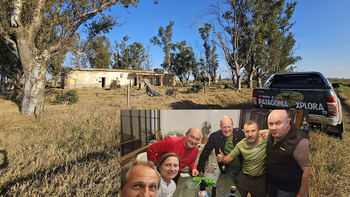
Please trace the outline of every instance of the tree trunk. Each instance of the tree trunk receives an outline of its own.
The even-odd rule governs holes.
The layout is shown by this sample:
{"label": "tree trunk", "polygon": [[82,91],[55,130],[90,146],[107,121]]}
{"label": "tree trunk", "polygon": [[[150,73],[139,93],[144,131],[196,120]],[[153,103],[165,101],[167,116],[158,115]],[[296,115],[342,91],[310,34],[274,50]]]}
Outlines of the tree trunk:
{"label": "tree trunk", "polygon": [[262,86],[262,78],[259,74],[257,78],[258,87],[261,88]]}
{"label": "tree trunk", "polygon": [[241,88],[242,76],[241,75],[237,75],[237,89],[240,90],[241,90]]}
{"label": "tree trunk", "polygon": [[2,75],[0,75],[0,93],[5,93],[5,79],[3,78],[6,78]]}
{"label": "tree trunk", "polygon": [[237,89],[240,90],[241,90],[242,76],[241,74],[239,65],[236,65],[236,70],[235,70],[237,78]]}
{"label": "tree trunk", "polygon": [[25,82],[24,91],[21,109],[22,113],[28,115],[34,114],[37,115],[41,115],[42,112],[44,108],[44,95],[46,76],[45,78],[46,71],[46,67],[43,65],[34,62],[30,67],[32,69],[26,69],[25,72]]}
{"label": "tree trunk", "polygon": [[253,72],[251,72],[250,74],[249,72],[248,84],[248,88],[253,88]]}

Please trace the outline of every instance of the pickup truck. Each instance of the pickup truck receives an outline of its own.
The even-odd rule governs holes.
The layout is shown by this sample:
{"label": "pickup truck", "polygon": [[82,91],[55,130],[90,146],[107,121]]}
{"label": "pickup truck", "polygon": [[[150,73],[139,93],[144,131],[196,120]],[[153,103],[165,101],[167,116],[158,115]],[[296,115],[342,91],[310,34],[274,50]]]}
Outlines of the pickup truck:
{"label": "pickup truck", "polygon": [[320,72],[297,72],[293,73],[277,73],[270,76],[264,83],[264,88],[253,88],[252,99],[253,108],[277,109],[281,108],[286,109],[305,110],[309,110],[309,125],[312,127],[316,127],[331,134],[335,135],[342,139],[344,132],[342,110],[341,103],[333,88],[339,87],[339,84],[331,84]]}

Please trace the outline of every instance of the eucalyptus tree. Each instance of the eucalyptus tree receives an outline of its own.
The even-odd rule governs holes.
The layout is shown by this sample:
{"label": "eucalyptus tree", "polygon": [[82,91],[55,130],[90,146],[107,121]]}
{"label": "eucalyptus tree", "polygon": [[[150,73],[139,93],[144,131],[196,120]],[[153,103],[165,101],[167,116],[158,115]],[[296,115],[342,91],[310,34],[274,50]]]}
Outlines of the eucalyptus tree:
{"label": "eucalyptus tree", "polygon": [[[71,46],[71,50],[67,53],[67,55],[69,59],[69,63],[71,67],[80,68],[84,68],[88,67],[88,61],[85,57],[85,56],[80,54],[80,51],[84,51],[83,50],[85,46],[85,41],[81,39],[81,35],[80,33],[76,33],[76,34],[74,37],[74,39]],[[75,51],[77,52],[74,52]]]}
{"label": "eucalyptus tree", "polygon": [[206,69],[205,70],[207,74],[206,76],[211,78],[214,79],[216,78],[216,72],[219,65],[218,60],[218,56],[216,53],[216,45],[215,45],[210,38],[210,34],[211,24],[206,23],[204,26],[198,29],[204,42],[203,46],[205,50]]}
{"label": "eucalyptus tree", "polygon": [[126,42],[131,38],[127,35],[125,36],[124,36],[121,42],[122,43],[117,43],[119,42],[115,41],[115,47],[116,53],[114,53],[114,58],[115,63],[113,67],[113,68],[118,69],[128,69],[129,67],[129,55],[128,48]]}
{"label": "eucalyptus tree", "polygon": [[121,42],[121,43],[116,42],[115,48],[116,52],[114,55],[114,59],[115,63],[114,68],[124,69],[128,69],[139,70],[143,69],[142,65],[147,59],[146,49],[143,47],[142,43],[136,42],[128,46],[126,42],[130,39],[130,37],[126,35]]}
{"label": "eucalyptus tree", "polygon": [[152,38],[151,37],[150,41],[153,45],[157,45],[161,47],[162,48],[165,55],[162,65],[162,67],[170,73],[172,69],[171,66],[171,60],[170,53],[173,43],[171,43],[173,32],[173,30],[174,22],[170,20],[169,25],[167,25],[165,29],[161,26],[158,30],[158,34]]}
{"label": "eucalyptus tree", "polygon": [[50,58],[47,62],[48,68],[48,72],[51,76],[52,80],[51,86],[54,87],[56,86],[56,82],[58,81],[60,76],[61,76],[63,68],[63,64],[66,58],[67,57],[63,54],[55,56],[54,56]]}
{"label": "eucalyptus tree", "polygon": [[137,6],[138,0],[99,0],[89,1],[79,0],[75,1],[71,0],[54,1],[48,0],[10,0],[0,2],[1,11],[0,18],[0,36],[6,43],[11,52],[19,59],[22,65],[25,78],[25,82],[21,110],[23,114],[33,114],[40,115],[44,108],[44,91],[46,78],[47,62],[50,58],[60,54],[65,54],[69,51],[75,36],[77,32],[86,32],[86,43],[95,36],[101,33],[108,33],[112,27],[120,25],[117,21],[117,17],[109,15],[105,15],[104,12],[114,5],[119,4],[126,8],[130,6]]}
{"label": "eucalyptus tree", "polygon": [[262,85],[262,78],[273,73],[280,72],[285,72],[288,66],[292,71],[295,67],[291,66],[303,58],[294,55],[295,49],[294,49],[296,41],[292,32],[290,31],[295,22],[290,23],[293,14],[297,4],[296,2],[285,3],[285,0],[265,0],[266,4],[262,7],[261,12],[263,12],[261,19],[257,25],[259,29],[254,40],[254,46],[250,68],[251,69],[256,71],[255,75],[257,79],[257,83],[260,88]]}
{"label": "eucalyptus tree", "polygon": [[92,38],[89,43],[87,47],[87,51],[85,52],[91,68],[108,68],[110,67],[112,63],[111,59],[112,55],[111,46],[110,42],[108,38],[104,36],[97,36],[93,38]]}
{"label": "eucalyptus tree", "polygon": [[186,41],[182,41],[177,43],[173,45],[172,51],[170,55],[171,59],[172,71],[179,79],[182,84],[184,79],[189,83],[189,78],[191,74],[191,69],[196,66],[197,66],[197,64],[194,53],[192,47],[186,47]]}
{"label": "eucalyptus tree", "polygon": [[145,49],[142,44],[138,42],[134,42],[133,44],[128,46],[128,48],[130,59],[130,65],[131,69],[136,70],[143,70],[143,69],[142,65],[144,61],[145,62],[147,57]]}
{"label": "eucalyptus tree", "polygon": [[213,41],[223,52],[226,62],[230,69],[234,71],[237,78],[237,88],[241,90],[241,80],[242,76],[241,71],[248,63],[252,47],[252,38],[248,32],[251,31],[255,31],[249,25],[252,19],[252,8],[253,2],[245,0],[224,0],[221,4],[217,2],[209,6],[209,8],[203,11],[200,15],[199,20],[196,20],[194,25],[197,26],[206,27],[206,22],[203,21],[209,16],[214,18],[210,28],[214,39]]}

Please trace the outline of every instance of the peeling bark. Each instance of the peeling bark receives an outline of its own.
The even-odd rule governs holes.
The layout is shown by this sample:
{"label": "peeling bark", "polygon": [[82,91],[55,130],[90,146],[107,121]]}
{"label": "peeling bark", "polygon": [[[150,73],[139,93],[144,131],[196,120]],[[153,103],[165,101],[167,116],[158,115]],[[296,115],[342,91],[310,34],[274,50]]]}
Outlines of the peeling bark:
{"label": "peeling bark", "polygon": [[24,91],[21,109],[22,113],[28,115],[32,114],[39,115],[41,114],[44,108],[44,95],[46,76],[45,78],[46,70],[45,65],[41,65],[40,63],[33,62],[33,64],[29,66],[31,70],[26,70],[25,75],[25,82]]}
{"label": "peeling bark", "polygon": [[20,0],[12,0],[13,5],[12,10],[10,23],[12,28],[13,26],[14,28],[19,26],[20,25],[19,21],[22,5],[22,1]]}

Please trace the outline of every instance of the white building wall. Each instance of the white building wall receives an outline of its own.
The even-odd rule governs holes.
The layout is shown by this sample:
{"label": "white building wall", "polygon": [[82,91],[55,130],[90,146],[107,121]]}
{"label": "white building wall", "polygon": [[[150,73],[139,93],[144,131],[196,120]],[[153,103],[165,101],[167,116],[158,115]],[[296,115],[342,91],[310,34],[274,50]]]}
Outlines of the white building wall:
{"label": "white building wall", "polygon": [[192,127],[196,127],[201,129],[202,124],[206,121],[210,121],[212,129],[211,132],[214,132],[220,129],[220,121],[222,117],[227,116],[231,117],[233,121],[234,127],[235,128],[239,126],[240,110],[160,110],[160,126],[163,137],[168,135],[169,132],[174,132],[180,133],[184,135],[187,130]]}
{"label": "white building wall", "polygon": [[70,72],[67,78],[66,85],[67,83],[66,87],[70,89],[73,88],[94,87],[101,88],[102,86],[102,80],[104,77],[105,81],[105,86],[103,87],[109,88],[111,84],[112,81],[117,79],[118,77],[119,83],[120,85],[125,86],[130,83],[134,81],[134,79],[130,80],[127,72],[118,71],[112,72],[101,71],[95,70],[97,71],[87,70],[89,71],[84,70],[80,71],[81,70],[75,70]]}

